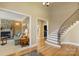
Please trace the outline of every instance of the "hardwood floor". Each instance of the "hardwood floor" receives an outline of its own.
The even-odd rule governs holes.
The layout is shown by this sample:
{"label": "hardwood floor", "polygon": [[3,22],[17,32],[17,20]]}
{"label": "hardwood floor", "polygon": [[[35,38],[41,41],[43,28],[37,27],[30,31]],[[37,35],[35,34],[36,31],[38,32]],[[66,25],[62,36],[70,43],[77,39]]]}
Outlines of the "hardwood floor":
{"label": "hardwood floor", "polygon": [[79,56],[79,47],[77,46],[67,44],[63,44],[61,48],[59,48],[52,46],[48,47],[50,46],[46,46],[47,48],[46,50],[46,48],[40,51],[41,54],[45,56]]}
{"label": "hardwood floor", "polygon": [[35,46],[35,47],[23,49],[24,50],[18,51],[17,52],[7,55],[8,56],[24,56],[26,54],[30,53],[35,50],[36,50],[37,46]]}
{"label": "hardwood floor", "polygon": [[[44,48],[42,48],[38,53],[37,51],[38,56],[79,56],[79,47],[77,46],[72,45],[68,44],[63,44],[61,48],[49,45],[46,44]],[[29,49],[31,48],[25,49],[23,50],[15,53],[13,54],[8,55],[11,56],[18,56],[28,55],[29,56],[30,54],[29,55],[27,54],[33,52],[31,51],[37,50],[37,47],[32,47],[34,48]],[[32,53],[35,54],[36,54],[36,52]],[[35,56],[34,54],[33,56]]]}

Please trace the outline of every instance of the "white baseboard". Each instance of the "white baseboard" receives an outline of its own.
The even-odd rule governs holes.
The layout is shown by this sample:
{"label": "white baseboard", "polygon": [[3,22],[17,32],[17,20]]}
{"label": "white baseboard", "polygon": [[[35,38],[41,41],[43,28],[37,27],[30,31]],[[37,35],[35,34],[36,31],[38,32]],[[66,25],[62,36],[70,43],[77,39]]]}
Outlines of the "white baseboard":
{"label": "white baseboard", "polygon": [[71,42],[61,42],[61,44],[71,44],[77,46],[79,46],[79,44]]}
{"label": "white baseboard", "polygon": [[44,42],[52,46],[54,46],[60,48],[62,46],[54,44],[53,44],[46,41]]}

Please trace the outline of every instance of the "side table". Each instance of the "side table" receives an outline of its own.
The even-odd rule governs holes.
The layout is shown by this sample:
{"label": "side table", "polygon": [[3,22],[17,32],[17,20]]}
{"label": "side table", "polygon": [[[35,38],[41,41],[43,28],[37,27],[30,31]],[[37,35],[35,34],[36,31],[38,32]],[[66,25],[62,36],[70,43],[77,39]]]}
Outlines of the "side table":
{"label": "side table", "polygon": [[1,45],[3,45],[7,44],[7,38],[5,37],[1,37],[1,43],[2,41]]}

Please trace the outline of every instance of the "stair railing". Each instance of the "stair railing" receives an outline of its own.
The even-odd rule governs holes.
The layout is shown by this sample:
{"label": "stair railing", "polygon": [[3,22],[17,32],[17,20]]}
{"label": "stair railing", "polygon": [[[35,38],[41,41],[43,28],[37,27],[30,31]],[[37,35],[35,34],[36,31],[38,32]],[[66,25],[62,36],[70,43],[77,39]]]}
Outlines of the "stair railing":
{"label": "stair railing", "polygon": [[63,35],[64,31],[68,29],[69,26],[70,28],[71,24],[72,26],[74,22],[75,23],[77,21],[79,21],[79,16],[78,12],[79,14],[79,9],[77,9],[68,19],[64,21],[62,25],[60,27],[58,31],[58,41],[60,45],[61,43],[61,35]]}

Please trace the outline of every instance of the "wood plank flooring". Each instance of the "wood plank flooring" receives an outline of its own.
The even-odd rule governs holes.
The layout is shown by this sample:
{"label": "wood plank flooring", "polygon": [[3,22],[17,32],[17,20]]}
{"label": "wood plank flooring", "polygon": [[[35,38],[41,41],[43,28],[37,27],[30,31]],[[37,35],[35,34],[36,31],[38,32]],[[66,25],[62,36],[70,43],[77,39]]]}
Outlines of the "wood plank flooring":
{"label": "wood plank flooring", "polygon": [[[52,46],[51,45],[47,45],[44,48],[41,49],[38,54],[38,52],[34,52],[37,53],[39,56],[79,56],[79,47],[78,46],[70,45],[70,44],[63,44],[61,48],[58,47]],[[23,55],[27,55],[28,53],[32,53],[32,51],[37,50],[37,47],[33,47],[33,48],[31,48],[31,49],[29,48],[29,49],[24,49],[25,50],[19,51],[15,53],[10,55],[10,56],[23,56]],[[34,53],[33,53],[34,54]],[[35,55],[34,56],[35,56]]]}
{"label": "wood plank flooring", "polygon": [[59,48],[52,46],[48,47],[50,46],[46,46],[47,48],[48,49],[44,49],[40,51],[41,54],[45,56],[79,56],[79,47],[77,46],[67,44],[63,44],[61,48]]}
{"label": "wood plank flooring", "polygon": [[35,46],[35,47],[23,49],[24,50],[18,51],[17,52],[7,55],[8,56],[22,56],[26,54],[30,53],[35,50],[36,50],[37,46]]}

